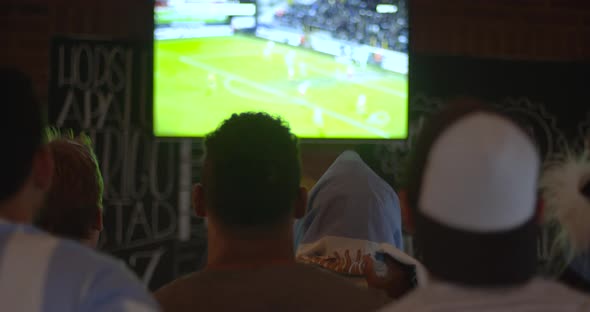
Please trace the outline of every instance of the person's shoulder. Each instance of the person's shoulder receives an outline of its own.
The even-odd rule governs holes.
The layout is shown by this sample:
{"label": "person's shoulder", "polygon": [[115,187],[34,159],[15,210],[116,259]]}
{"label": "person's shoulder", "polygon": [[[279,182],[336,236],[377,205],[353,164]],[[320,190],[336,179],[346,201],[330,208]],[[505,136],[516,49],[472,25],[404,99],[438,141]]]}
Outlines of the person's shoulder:
{"label": "person's shoulder", "polygon": [[[113,260],[93,250],[74,241],[67,239],[59,238],[30,225],[10,224],[3,234],[7,236],[5,244],[13,243],[8,248],[17,245],[22,248],[28,248],[33,247],[39,252],[43,251],[45,253],[43,258],[51,260],[51,262],[69,262],[93,267],[100,266],[121,266]],[[70,267],[71,270],[76,267]]]}
{"label": "person's shoulder", "polygon": [[378,310],[378,312],[410,311],[429,311],[429,304],[428,295],[429,289],[426,287],[420,287],[415,289],[408,294],[398,300],[392,302]]}
{"label": "person's shoulder", "polygon": [[[3,224],[2,236],[4,236],[3,253],[4,268],[10,267],[12,271],[38,271],[39,278],[37,282],[42,282],[45,290],[49,294],[44,305],[56,308],[62,308],[68,302],[82,307],[82,311],[133,311],[133,306],[145,307],[145,311],[157,310],[153,301],[144,288],[130,271],[126,269],[122,263],[76,242],[55,237],[28,225],[12,225],[8,227]],[[19,261],[24,258],[28,259],[25,267]]]}
{"label": "person's shoulder", "polygon": [[[88,259],[93,257],[92,253],[86,248],[68,240],[59,238],[51,235],[30,225],[25,225],[13,224],[7,225],[3,224],[2,236],[4,237],[3,241],[3,248],[6,256],[18,256],[24,252],[33,254],[36,260],[44,263],[48,263],[47,268],[51,271],[57,264],[65,262],[91,264]],[[70,270],[75,268],[69,267]]]}
{"label": "person's shoulder", "polygon": [[67,262],[70,270],[85,277],[83,284],[82,300],[85,311],[158,311],[157,305],[145,287],[138,279],[136,275],[127,268],[123,261],[111,257],[102,253],[80,245],[74,241],[64,240],[55,256],[58,259],[64,259],[58,263]]}
{"label": "person's shoulder", "polygon": [[202,274],[201,272],[194,272],[189,274],[179,277],[167,284],[161,287],[161,288],[154,292],[154,294],[156,297],[164,295],[170,293],[175,293],[182,289],[189,287],[197,283],[199,279]]}
{"label": "person's shoulder", "polygon": [[117,260],[97,250],[92,249],[77,242],[67,239],[59,239],[60,243],[59,247],[56,251],[57,256],[66,258],[69,257],[75,257],[78,263],[84,261],[86,266],[96,267],[104,269],[125,270],[124,264],[119,260]]}
{"label": "person's shoulder", "polygon": [[11,241],[18,240],[20,245],[25,244],[30,241],[32,243],[46,242],[55,243],[59,241],[60,239],[54,237],[33,226],[27,224],[23,224],[9,223],[4,221],[0,221],[0,236],[4,237],[4,243],[7,243]]}
{"label": "person's shoulder", "polygon": [[544,297],[543,301],[546,300],[557,301],[572,304],[577,304],[585,307],[590,310],[590,297],[586,294],[580,291],[570,287],[558,281],[543,279],[538,278],[532,281],[529,286],[531,292],[540,294],[547,293],[552,295],[549,297]]}
{"label": "person's shoulder", "polygon": [[528,306],[530,310],[537,310],[544,309],[558,311],[590,311],[590,298],[585,294],[567,286],[557,281],[541,278],[534,278],[525,286],[518,291],[511,294],[513,301],[521,303]]}
{"label": "person's shoulder", "polygon": [[557,282],[538,278],[532,280],[525,285],[516,288],[494,289],[471,288],[442,283],[435,283],[415,290],[398,301],[386,306],[378,311],[383,312],[410,311],[430,311],[435,308],[451,310],[468,307],[473,310],[478,310],[485,306],[490,307],[495,306],[504,308],[508,305],[517,305],[532,310],[543,308],[550,309],[554,307],[556,311],[590,311],[590,297]]}
{"label": "person's shoulder", "polygon": [[71,287],[79,287],[82,310],[89,311],[158,311],[156,303],[135,275],[126,266],[124,262],[68,239],[60,239],[51,237],[59,242],[50,262],[50,276],[53,275],[52,281],[60,281],[67,280],[72,282]]}
{"label": "person's shoulder", "polygon": [[558,276],[558,280],[568,286],[583,292],[590,295],[590,281],[584,278],[576,272],[570,267],[568,267]]}
{"label": "person's shoulder", "polygon": [[197,288],[205,286],[206,282],[200,283],[201,272],[195,272],[190,274],[180,277],[165,285],[156,291],[153,294],[157,302],[166,310],[175,310],[174,306],[178,304],[182,304],[182,301],[188,299],[187,297],[193,297],[196,295],[203,295],[204,293]]}
{"label": "person's shoulder", "polygon": [[376,291],[354,285],[351,281],[335,273],[329,272],[315,266],[304,264],[298,264],[292,272],[293,278],[305,283],[308,291],[327,302],[332,302],[338,305],[348,306],[348,310],[373,310],[379,308],[385,304],[384,296]]}

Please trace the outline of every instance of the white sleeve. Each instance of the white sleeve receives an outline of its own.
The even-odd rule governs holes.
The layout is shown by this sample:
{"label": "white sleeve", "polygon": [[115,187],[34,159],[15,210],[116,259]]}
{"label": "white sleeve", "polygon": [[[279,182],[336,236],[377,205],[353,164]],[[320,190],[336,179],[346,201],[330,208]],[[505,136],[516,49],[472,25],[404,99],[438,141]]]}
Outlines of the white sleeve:
{"label": "white sleeve", "polygon": [[96,312],[137,312],[141,311],[152,312],[160,311],[159,307],[152,296],[132,273],[128,269],[118,266],[111,266],[96,274],[85,298],[83,304],[81,311]]}

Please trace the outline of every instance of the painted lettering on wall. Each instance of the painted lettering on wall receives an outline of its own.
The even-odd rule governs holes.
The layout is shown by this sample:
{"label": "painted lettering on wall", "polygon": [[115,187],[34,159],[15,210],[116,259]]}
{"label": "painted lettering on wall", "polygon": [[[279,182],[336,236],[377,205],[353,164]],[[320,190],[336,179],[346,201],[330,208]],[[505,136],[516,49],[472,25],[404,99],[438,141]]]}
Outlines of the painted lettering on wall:
{"label": "painted lettering on wall", "polygon": [[178,225],[177,214],[178,188],[178,143],[157,139],[151,135],[150,105],[149,101],[151,89],[150,57],[149,50],[139,45],[129,43],[59,38],[53,41],[49,118],[53,126],[84,132],[91,136],[103,176],[104,184],[105,230],[101,238],[100,248],[124,259],[139,275],[146,284],[151,284],[167,254],[173,251],[167,245],[174,239]]}

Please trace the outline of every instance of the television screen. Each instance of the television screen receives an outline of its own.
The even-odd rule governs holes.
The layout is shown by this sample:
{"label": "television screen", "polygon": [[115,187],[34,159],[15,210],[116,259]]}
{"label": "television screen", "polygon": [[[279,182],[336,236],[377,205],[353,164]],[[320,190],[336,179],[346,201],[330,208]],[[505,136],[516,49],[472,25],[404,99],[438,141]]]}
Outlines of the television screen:
{"label": "television screen", "polygon": [[154,130],[156,137],[202,137],[213,130],[234,113],[253,111],[263,111],[283,118],[301,139],[401,139],[406,137],[408,120],[407,82],[408,62],[408,18],[405,0],[236,0],[158,0],[155,5],[154,62]]}

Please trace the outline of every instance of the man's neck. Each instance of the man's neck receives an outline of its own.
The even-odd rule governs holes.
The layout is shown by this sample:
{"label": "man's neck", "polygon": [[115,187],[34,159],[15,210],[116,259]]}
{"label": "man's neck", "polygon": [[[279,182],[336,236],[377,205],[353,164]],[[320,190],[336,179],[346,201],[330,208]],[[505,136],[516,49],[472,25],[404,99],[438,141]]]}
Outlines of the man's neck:
{"label": "man's neck", "polygon": [[292,237],[286,230],[286,233],[270,233],[263,238],[258,238],[255,236],[243,236],[222,234],[209,226],[208,246],[208,254],[207,269],[214,270],[224,270],[249,269],[277,265],[290,265],[295,263]]}

